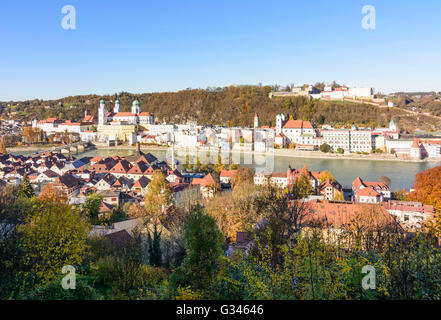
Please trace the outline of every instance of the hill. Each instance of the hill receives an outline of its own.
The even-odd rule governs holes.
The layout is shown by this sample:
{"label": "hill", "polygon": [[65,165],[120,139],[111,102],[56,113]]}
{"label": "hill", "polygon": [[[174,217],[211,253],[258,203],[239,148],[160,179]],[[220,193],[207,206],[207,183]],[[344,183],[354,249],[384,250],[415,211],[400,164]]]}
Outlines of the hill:
{"label": "hill", "polygon": [[280,98],[270,99],[267,94],[275,88],[268,86],[257,86],[246,85],[220,88],[196,89],[189,89],[176,92],[146,93],[137,95],[126,92],[122,92],[109,96],[88,95],[67,97],[56,100],[36,100],[1,103],[3,117],[25,120],[39,119],[53,117],[75,121],[81,120],[86,109],[90,114],[96,115],[100,99],[105,99],[108,109],[113,108],[113,101],[120,99],[123,111],[129,111],[133,100],[138,99],[141,103],[142,110],[152,112],[158,121],[175,122],[197,121],[197,123],[232,126],[251,126],[255,112],[259,113],[262,125],[275,126],[275,115],[279,113],[292,114],[294,118],[308,120],[312,120],[318,127],[322,124],[345,125],[358,124],[356,125],[386,126],[392,118],[403,128],[410,132],[416,129],[432,131],[441,129],[440,122],[423,115],[416,117],[398,109],[381,108],[371,105],[337,101],[308,100],[302,97]]}

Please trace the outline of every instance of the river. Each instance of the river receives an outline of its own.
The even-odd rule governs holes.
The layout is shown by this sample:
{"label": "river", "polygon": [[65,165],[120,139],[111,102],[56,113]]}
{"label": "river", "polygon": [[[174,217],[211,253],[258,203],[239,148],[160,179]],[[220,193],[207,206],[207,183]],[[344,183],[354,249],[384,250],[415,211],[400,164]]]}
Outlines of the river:
{"label": "river", "polygon": [[[222,154],[222,163],[229,163],[229,161],[246,165],[258,171],[267,168],[272,171],[277,172],[285,172],[289,165],[293,168],[301,168],[305,165],[312,171],[320,171],[329,170],[344,187],[350,187],[353,181],[356,177],[360,177],[366,181],[378,181],[380,176],[387,176],[391,181],[390,187],[392,191],[404,189],[409,189],[413,187],[416,174],[425,170],[431,168],[441,165],[441,162],[413,162],[370,160],[342,159],[329,159],[307,158],[280,156],[261,157],[257,156],[253,157],[252,155],[235,152],[232,153],[233,159],[229,159],[230,154]],[[87,157],[127,156],[133,153],[135,149],[119,148],[112,147],[108,149],[94,149],[75,156],[76,158]],[[154,155],[160,160],[170,159],[171,155],[170,149],[166,150],[144,149],[143,147],[143,152],[149,152]],[[201,163],[217,163],[217,153],[212,152],[206,157],[199,151],[199,155]],[[187,160],[182,150],[176,150],[176,159],[183,163]],[[23,154],[27,155],[34,152],[13,152],[13,154]],[[195,155],[193,152],[190,157],[192,163],[195,163]]]}
{"label": "river", "polygon": [[[265,163],[261,160],[252,159],[251,163],[243,160],[251,155],[240,154],[240,155],[240,163],[250,166],[258,171],[266,167],[275,172],[285,172],[289,164],[293,168],[302,168],[305,164],[312,171],[320,171],[329,170],[342,185],[346,187],[350,186],[356,177],[360,177],[366,181],[378,181],[379,177],[386,176],[390,178],[391,182],[391,190],[395,191],[399,189],[409,189],[413,187],[416,174],[430,168],[441,165],[439,162],[412,162],[390,161],[370,160],[336,159],[303,158],[280,156],[273,156],[273,158]],[[120,156],[126,156],[133,153],[134,149],[122,149],[112,148],[110,149],[99,149],[88,151],[78,156],[79,158],[87,156],[92,157],[99,156],[103,157],[119,155]],[[164,150],[151,150],[143,149],[144,152],[149,152],[161,160],[169,157],[171,153]],[[217,163],[217,153],[212,152],[208,158],[201,157],[201,162],[205,163],[209,162],[213,163]],[[182,151],[176,150],[176,158],[183,164],[186,159]],[[228,163],[228,155],[222,155],[223,163]],[[239,158],[234,157],[232,162],[239,163]],[[194,154],[190,156],[194,158]],[[235,157],[239,156],[235,153]]]}

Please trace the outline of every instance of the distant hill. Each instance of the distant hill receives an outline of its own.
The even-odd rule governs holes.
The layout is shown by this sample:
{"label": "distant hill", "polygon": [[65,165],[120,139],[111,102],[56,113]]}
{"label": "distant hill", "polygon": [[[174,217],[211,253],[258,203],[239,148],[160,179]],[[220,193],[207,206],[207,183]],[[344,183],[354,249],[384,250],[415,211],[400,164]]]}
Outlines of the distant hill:
{"label": "distant hill", "polygon": [[408,110],[417,111],[423,113],[428,113],[435,116],[441,116],[441,93],[429,92],[415,92],[411,93],[396,93],[394,98],[392,100],[398,108],[402,108]]}
{"label": "distant hill", "polygon": [[[138,99],[141,103],[142,110],[152,112],[159,122],[185,122],[190,119],[202,124],[209,124],[231,126],[252,126],[254,113],[258,112],[262,125],[275,126],[275,116],[279,113],[292,114],[294,118],[314,121],[315,125],[327,124],[342,125],[349,125],[353,124],[376,126],[387,126],[392,117],[401,128],[405,128],[412,132],[415,128],[427,130],[441,130],[441,125],[432,119],[422,116],[417,119],[397,109],[381,108],[370,105],[353,103],[315,100],[311,101],[302,97],[280,98],[269,99],[268,94],[275,87],[265,86],[249,86],[233,86],[221,88],[197,89],[189,89],[176,92],[148,93],[136,95],[127,92],[123,92],[110,96],[87,95],[67,97],[56,100],[36,100],[1,103],[3,107],[2,115],[6,118],[12,117],[23,120],[40,119],[51,117],[55,117],[77,121],[83,118],[85,110],[96,116],[100,98],[104,99],[110,111],[113,107],[113,103],[116,99],[120,100],[123,111],[129,111],[133,100]],[[14,107],[7,107],[7,103]]]}

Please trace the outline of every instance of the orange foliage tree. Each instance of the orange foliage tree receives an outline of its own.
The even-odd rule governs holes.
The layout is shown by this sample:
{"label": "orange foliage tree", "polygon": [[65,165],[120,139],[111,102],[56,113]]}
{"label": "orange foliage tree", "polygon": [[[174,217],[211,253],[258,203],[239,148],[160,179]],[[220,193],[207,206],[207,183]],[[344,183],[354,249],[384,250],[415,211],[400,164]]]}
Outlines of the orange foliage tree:
{"label": "orange foliage tree", "polygon": [[61,203],[66,203],[67,201],[67,196],[62,192],[51,184],[47,184],[42,190],[39,196],[38,195],[39,200],[44,201],[42,202]]}
{"label": "orange foliage tree", "polygon": [[426,224],[426,227],[431,231],[439,238],[441,238],[441,166],[439,166],[434,168],[426,170],[423,172],[417,174],[416,177],[414,187],[415,191],[409,194],[407,198],[410,201],[418,201],[424,204],[431,205],[434,207],[436,213],[435,214],[434,219],[429,220]]}
{"label": "orange foliage tree", "polygon": [[439,166],[434,168],[426,170],[416,175],[414,186],[415,191],[409,194],[408,200],[413,201],[418,201],[424,204],[432,205],[437,212],[441,212],[441,166]]}

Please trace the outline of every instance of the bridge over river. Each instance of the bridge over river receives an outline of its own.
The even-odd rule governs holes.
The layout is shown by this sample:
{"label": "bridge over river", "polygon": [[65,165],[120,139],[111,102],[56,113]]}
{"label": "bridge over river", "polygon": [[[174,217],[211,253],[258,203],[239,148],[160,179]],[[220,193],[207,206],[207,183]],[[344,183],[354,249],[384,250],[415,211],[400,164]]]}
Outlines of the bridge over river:
{"label": "bridge over river", "polygon": [[54,147],[41,150],[30,153],[28,154],[39,155],[49,151],[56,153],[61,153],[65,155],[74,155],[81,154],[81,153],[95,149],[95,145],[89,143],[81,142],[77,142],[79,143],[75,143],[67,145]]}

